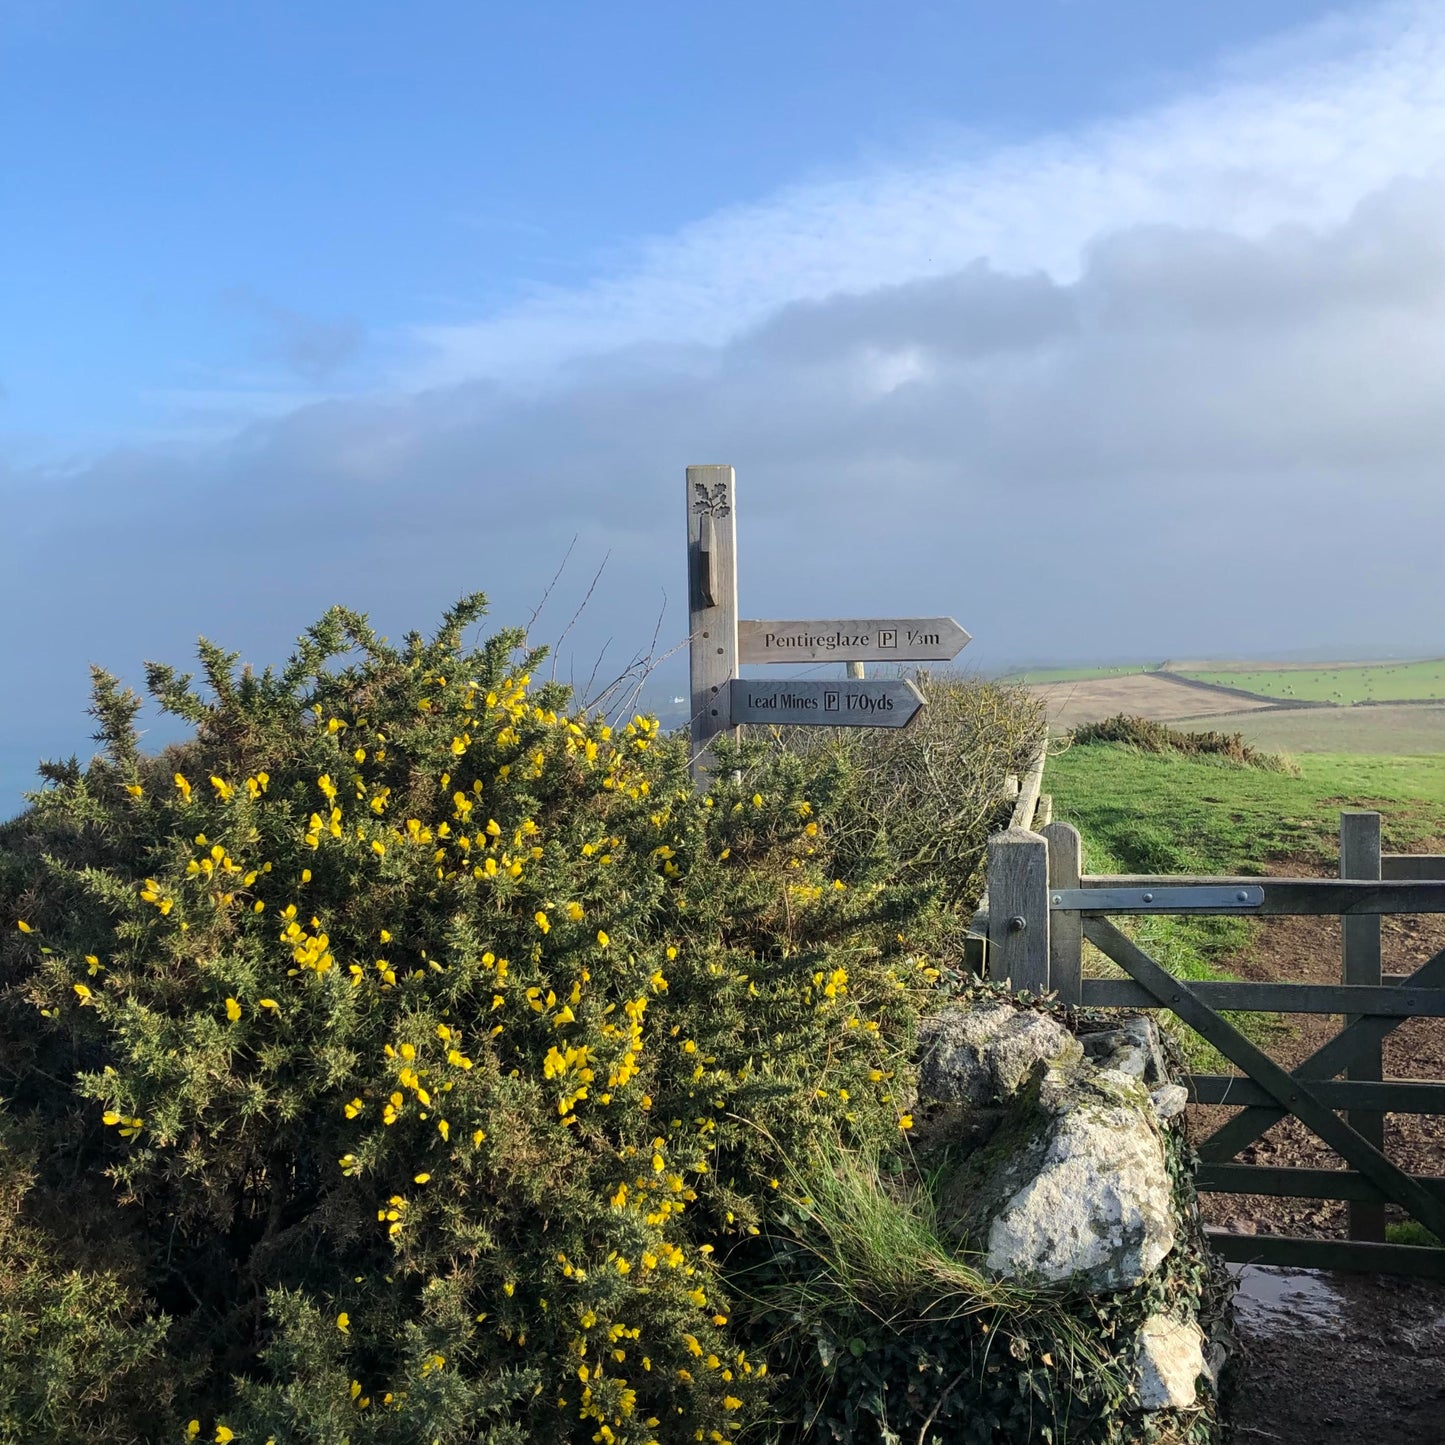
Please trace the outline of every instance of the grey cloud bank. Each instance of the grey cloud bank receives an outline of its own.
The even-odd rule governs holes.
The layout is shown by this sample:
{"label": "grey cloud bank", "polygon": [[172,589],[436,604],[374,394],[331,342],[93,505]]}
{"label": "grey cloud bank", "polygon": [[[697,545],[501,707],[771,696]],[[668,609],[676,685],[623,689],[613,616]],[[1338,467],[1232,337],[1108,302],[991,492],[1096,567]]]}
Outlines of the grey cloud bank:
{"label": "grey cloud bank", "polygon": [[[739,467],[741,586],[747,616],[954,614],[976,637],[962,660],[980,667],[1026,657],[1158,656],[1389,643],[1425,654],[1445,652],[1445,177],[1435,172],[1375,190],[1337,226],[1280,228],[1254,240],[1191,226],[1139,226],[1096,239],[1074,280],[1002,273],[978,259],[951,274],[785,306],[725,345],[633,346],[568,366],[551,385],[519,392],[494,379],[369,402],[327,402],[255,425],[207,451],[118,451],[71,475],[0,471],[10,525],[1,591],[7,614],[0,724],[0,816],[16,808],[38,757],[87,751],[85,664],[95,660],[135,682],[144,656],[184,662],[199,631],[259,662],[279,660],[298,631],[336,600],[370,611],[383,632],[427,627],[461,591],[487,589],[497,622],[525,621],[574,534],[577,563],[534,631],[539,641],[561,632],[593,567],[611,553],[599,592],[568,638],[560,670],[586,677],[601,649],[618,666],[649,641],[663,601],[662,646],[684,634],[681,471],[689,461],[729,461]],[[1006,581],[1022,547],[1033,563],[1030,586]]]}

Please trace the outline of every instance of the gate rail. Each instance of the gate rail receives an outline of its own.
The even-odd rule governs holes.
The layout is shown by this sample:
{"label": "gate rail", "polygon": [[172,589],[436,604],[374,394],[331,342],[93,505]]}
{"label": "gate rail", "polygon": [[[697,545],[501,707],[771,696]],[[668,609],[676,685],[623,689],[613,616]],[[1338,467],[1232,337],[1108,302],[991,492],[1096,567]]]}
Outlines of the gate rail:
{"label": "gate rail", "polygon": [[[1293,1266],[1397,1272],[1445,1278],[1445,1248],[1385,1243],[1385,1204],[1394,1204],[1445,1242],[1445,1177],[1410,1176],[1383,1152],[1385,1113],[1445,1113],[1445,1082],[1383,1079],[1382,1041],[1407,1017],[1445,1017],[1445,949],[1407,975],[1381,973],[1379,918],[1385,914],[1445,913],[1445,855],[1382,854],[1378,812],[1341,814],[1341,879],[1128,875],[1083,875],[1080,836],[1068,823],[1050,823],[1037,833],[1013,827],[989,840],[987,915],[975,921],[987,935],[987,973],[1030,995],[1055,994],[1063,1003],[1093,1007],[1168,1008],[1240,1069],[1243,1075],[1199,1074],[1186,1077],[1192,1102],[1241,1106],[1239,1112],[1200,1144],[1197,1184],[1201,1190],[1348,1201],[1350,1240],[1248,1235],[1210,1228],[1211,1243],[1229,1260]],[[1185,981],[1169,973],[1109,920],[1112,916],[1161,914],[1338,915],[1344,920],[1341,984]],[[1345,1028],[1290,1073],[1225,1018],[1223,1011],[1344,1014]],[[1234,1162],[1237,1155],[1287,1114],[1295,1116],[1346,1164],[1340,1170],[1284,1168]],[[1123,979],[1084,978],[1082,945],[1085,938],[1126,973]]]}

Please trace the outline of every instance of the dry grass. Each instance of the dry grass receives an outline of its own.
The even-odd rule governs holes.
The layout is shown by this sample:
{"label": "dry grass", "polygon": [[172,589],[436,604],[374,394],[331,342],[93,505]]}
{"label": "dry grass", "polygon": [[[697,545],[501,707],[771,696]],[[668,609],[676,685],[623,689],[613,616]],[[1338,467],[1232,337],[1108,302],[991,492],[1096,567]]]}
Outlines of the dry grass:
{"label": "dry grass", "polygon": [[1026,688],[924,673],[916,678],[928,704],[910,728],[893,731],[877,729],[779,729],[780,742],[794,751],[823,752],[843,766],[852,801],[844,816],[848,833],[838,840],[840,853],[876,851],[881,845],[903,870],[926,870],[941,883],[949,905],[971,909],[983,887],[980,871],[988,834],[1001,824],[1000,807],[1007,776],[1022,773],[1037,754],[1045,726],[1044,708]]}

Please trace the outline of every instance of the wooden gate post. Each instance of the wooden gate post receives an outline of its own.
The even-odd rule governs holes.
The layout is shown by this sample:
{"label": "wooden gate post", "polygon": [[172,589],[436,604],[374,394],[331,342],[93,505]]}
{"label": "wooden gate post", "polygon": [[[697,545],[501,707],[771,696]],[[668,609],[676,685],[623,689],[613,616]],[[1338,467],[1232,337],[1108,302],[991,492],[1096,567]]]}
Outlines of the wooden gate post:
{"label": "wooden gate post", "polygon": [[[1073,1006],[1080,1005],[1082,992],[1082,917],[1076,910],[1049,912],[1049,983],[1061,1003]],[[1038,830],[1047,842],[1049,891],[1079,888],[1083,864],[1081,837],[1077,829],[1066,822],[1049,822]]]}
{"label": "wooden gate post", "polygon": [[[1343,811],[1340,816],[1340,878],[1381,880],[1381,814],[1373,811]],[[1343,916],[1342,984],[1379,986],[1381,982],[1381,928],[1379,914]],[[1349,1207],[1349,1235],[1355,1240],[1385,1241],[1385,1206],[1378,1202],[1350,1202]],[[1378,1042],[1357,1056],[1346,1072],[1346,1080],[1379,1082],[1383,1077],[1382,1047]],[[1351,1110],[1347,1116],[1348,1123],[1378,1149],[1384,1150],[1384,1116],[1380,1113]],[[1360,1016],[1346,1015],[1346,1027]]]}
{"label": "wooden gate post", "polygon": [[1048,844],[1045,838],[1022,828],[1011,828],[989,838],[988,845],[989,948],[988,957],[989,977],[995,981],[1007,980],[1012,990],[1040,996],[1050,991],[1050,919],[1048,897]]}
{"label": "wooden gate post", "polygon": [[691,770],[695,782],[710,770],[709,743],[723,731],[735,735],[730,716],[730,682],[738,674],[738,615],[736,556],[735,473],[730,465],[699,465],[686,468],[691,699]]}

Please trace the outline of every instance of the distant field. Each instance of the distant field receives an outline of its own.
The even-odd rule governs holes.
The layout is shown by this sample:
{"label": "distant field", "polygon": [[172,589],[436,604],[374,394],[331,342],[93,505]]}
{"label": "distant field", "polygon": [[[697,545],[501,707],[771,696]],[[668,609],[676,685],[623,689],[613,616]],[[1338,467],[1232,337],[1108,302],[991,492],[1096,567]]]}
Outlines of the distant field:
{"label": "distant field", "polygon": [[1445,754],[1445,703],[1440,706],[1398,706],[1280,709],[1267,708],[1236,712],[1176,717],[1170,725],[1183,729],[1241,733],[1247,743],[1266,751],[1296,754],[1343,753],[1398,755]]}
{"label": "distant field", "polygon": [[1200,668],[1180,669],[1181,674],[1201,681],[1279,699],[1347,704],[1368,701],[1390,702],[1411,699],[1445,699],[1445,658],[1427,661],[1375,664],[1338,663],[1312,667],[1265,667],[1222,669]]}
{"label": "distant field", "polygon": [[[1250,701],[1234,695],[1194,686],[1162,672],[1137,672],[1130,674],[1099,673],[1073,681],[1056,680],[1032,684],[1030,690],[1042,700],[1048,711],[1050,729],[1056,732],[1122,713],[1163,721],[1207,715],[1212,712],[1236,714],[1251,707]],[[1263,701],[1252,705],[1267,710],[1273,705]]]}
{"label": "distant field", "polygon": [[1139,664],[1109,667],[1094,667],[1037,669],[1022,673],[1009,675],[1001,680],[1009,683],[1026,685],[1062,683],[1138,675],[1154,671],[1156,666]]}

